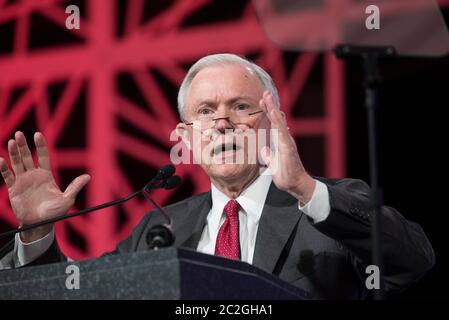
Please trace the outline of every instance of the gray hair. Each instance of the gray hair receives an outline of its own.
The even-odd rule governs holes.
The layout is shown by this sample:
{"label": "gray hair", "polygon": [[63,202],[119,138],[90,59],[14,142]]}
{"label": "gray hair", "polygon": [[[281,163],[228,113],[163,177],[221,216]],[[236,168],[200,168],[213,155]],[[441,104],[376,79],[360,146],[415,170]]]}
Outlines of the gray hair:
{"label": "gray hair", "polygon": [[193,78],[202,70],[208,67],[219,65],[234,64],[240,64],[248,68],[257,75],[265,89],[272,94],[275,104],[279,107],[280,101],[277,89],[270,75],[266,71],[256,64],[248,60],[234,54],[225,53],[223,54],[215,54],[206,56],[197,61],[195,64],[190,67],[180,87],[177,100],[178,104],[178,111],[181,119],[184,120],[184,115],[185,99]]}

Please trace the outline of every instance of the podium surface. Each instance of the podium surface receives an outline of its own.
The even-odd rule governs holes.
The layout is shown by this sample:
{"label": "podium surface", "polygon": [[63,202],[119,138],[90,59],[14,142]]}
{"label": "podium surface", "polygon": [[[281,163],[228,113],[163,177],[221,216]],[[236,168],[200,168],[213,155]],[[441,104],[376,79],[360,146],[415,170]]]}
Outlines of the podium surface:
{"label": "podium surface", "polygon": [[[110,255],[95,259],[51,264],[0,271],[0,299],[168,299],[218,299],[272,300],[279,299],[312,299],[308,293],[281,280],[275,276],[246,263],[203,254],[192,250],[171,247],[153,251],[143,251],[125,254]],[[79,288],[77,288],[75,278],[79,269]]]}

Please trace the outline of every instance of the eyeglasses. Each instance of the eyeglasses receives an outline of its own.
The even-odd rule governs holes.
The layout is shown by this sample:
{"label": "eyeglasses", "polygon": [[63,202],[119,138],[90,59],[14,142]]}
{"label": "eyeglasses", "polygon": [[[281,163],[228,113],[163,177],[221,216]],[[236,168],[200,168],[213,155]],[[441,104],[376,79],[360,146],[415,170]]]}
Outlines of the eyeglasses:
{"label": "eyeglasses", "polygon": [[248,112],[248,110],[231,110],[229,116],[223,117],[217,117],[213,111],[206,114],[200,114],[200,116],[192,122],[185,124],[188,125],[194,125],[195,122],[199,122],[202,128],[210,128],[214,125],[215,121],[223,119],[228,119],[231,123],[236,124],[243,124],[249,121],[254,115],[258,114],[263,113],[263,110],[259,110]]}

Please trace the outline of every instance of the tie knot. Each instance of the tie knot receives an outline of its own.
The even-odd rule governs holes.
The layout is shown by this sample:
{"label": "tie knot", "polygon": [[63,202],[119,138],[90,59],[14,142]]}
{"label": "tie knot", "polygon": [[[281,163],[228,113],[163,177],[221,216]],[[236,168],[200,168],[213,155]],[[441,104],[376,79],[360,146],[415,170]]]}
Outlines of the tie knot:
{"label": "tie knot", "polygon": [[224,210],[225,213],[228,218],[233,217],[237,217],[240,207],[239,203],[235,200],[233,199],[229,201],[227,201],[229,202],[225,205]]}

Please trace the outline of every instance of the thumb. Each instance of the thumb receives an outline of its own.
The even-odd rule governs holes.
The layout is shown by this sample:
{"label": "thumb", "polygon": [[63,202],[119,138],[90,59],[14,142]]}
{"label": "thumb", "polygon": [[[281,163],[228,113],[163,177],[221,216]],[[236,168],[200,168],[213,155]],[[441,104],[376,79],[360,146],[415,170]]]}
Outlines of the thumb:
{"label": "thumb", "polygon": [[65,188],[64,195],[65,197],[75,199],[77,195],[86,184],[90,181],[91,177],[87,174],[82,174],[84,175],[79,176],[72,181],[66,189]]}
{"label": "thumb", "polygon": [[270,167],[271,159],[271,151],[269,147],[268,146],[264,146],[261,150],[260,155],[261,155],[262,163],[268,167]]}

